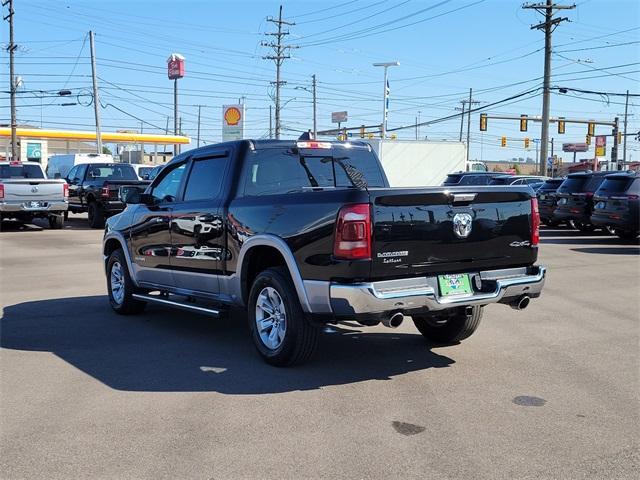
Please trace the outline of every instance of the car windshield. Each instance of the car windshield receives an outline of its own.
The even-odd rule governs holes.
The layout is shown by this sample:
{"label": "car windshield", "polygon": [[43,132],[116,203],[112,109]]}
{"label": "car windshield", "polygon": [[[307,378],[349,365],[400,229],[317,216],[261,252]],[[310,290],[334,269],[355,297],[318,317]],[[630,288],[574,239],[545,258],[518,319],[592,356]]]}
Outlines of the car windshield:
{"label": "car windshield", "polygon": [[586,176],[578,176],[576,177],[568,177],[561,185],[558,189],[559,192],[566,193],[579,193],[584,191],[584,187],[590,177]]}
{"label": "car windshield", "polygon": [[87,174],[87,178],[98,180],[137,180],[137,176],[134,168],[129,165],[106,164],[104,165],[91,165]]}
{"label": "car windshield", "polygon": [[555,179],[553,180],[548,180],[544,182],[540,188],[540,190],[555,190],[562,184],[564,180],[560,179]]}
{"label": "car windshield", "polygon": [[41,168],[37,165],[26,165],[0,165],[0,178],[26,178],[43,179],[44,175]]}
{"label": "car windshield", "polygon": [[600,186],[596,192],[600,195],[605,194],[609,194],[624,193],[630,186],[634,179],[631,177],[621,176],[619,177],[613,177],[605,178],[604,182]]}
{"label": "car windshield", "polygon": [[489,185],[509,185],[514,181],[514,177],[497,177],[495,178],[494,178],[490,181]]}
{"label": "car windshield", "polygon": [[153,169],[153,167],[142,167],[138,169],[138,173],[140,177],[142,177],[151,173]]}

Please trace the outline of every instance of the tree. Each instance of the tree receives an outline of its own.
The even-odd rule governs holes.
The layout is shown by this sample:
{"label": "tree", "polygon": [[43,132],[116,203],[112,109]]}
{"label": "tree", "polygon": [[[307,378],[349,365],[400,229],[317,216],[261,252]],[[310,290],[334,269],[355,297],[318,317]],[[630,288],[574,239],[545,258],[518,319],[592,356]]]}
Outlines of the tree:
{"label": "tree", "polygon": [[521,173],[521,170],[518,164],[513,164],[512,168],[515,170],[515,174],[518,175],[522,174]]}
{"label": "tree", "polygon": [[112,155],[112,153],[110,149],[106,146],[103,146],[102,148],[102,152],[103,154],[107,154]]}

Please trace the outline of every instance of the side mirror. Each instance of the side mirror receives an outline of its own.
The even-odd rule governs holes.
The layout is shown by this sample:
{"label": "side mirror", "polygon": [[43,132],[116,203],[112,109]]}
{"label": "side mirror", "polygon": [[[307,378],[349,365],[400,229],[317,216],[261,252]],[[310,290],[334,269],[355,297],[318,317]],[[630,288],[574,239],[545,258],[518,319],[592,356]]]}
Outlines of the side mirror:
{"label": "side mirror", "polygon": [[138,188],[132,187],[121,187],[119,190],[119,197],[122,202],[128,204],[138,204],[143,203],[141,200],[141,193]]}

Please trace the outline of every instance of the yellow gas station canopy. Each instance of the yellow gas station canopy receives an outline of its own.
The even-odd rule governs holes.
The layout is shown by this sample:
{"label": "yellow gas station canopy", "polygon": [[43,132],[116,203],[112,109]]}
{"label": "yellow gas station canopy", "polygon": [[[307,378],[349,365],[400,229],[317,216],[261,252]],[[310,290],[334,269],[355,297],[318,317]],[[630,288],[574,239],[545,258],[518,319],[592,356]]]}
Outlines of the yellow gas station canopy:
{"label": "yellow gas station canopy", "polygon": [[[171,135],[148,134],[113,132],[102,132],[101,137],[103,142],[150,144],[190,144],[190,137]],[[51,139],[66,140],[77,140],[96,141],[96,132],[86,131],[17,128],[16,133],[18,137],[23,138]],[[7,127],[0,127],[0,137],[11,137],[11,129]]]}

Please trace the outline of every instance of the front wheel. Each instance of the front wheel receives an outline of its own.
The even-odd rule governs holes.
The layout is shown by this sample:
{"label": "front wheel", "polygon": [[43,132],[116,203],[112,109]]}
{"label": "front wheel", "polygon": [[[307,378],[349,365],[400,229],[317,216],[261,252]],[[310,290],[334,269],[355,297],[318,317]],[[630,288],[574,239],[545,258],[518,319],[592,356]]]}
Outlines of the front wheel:
{"label": "front wheel", "polygon": [[130,276],[123,250],[118,249],[111,253],[107,263],[107,281],[109,301],[111,306],[116,313],[124,315],[140,313],[144,310],[146,303],[135,299],[132,296],[136,289]]}
{"label": "front wheel", "polygon": [[288,366],[302,363],[310,358],[317,347],[319,334],[319,329],[308,321],[305,317],[292,281],[286,269],[280,267],[266,269],[258,275],[253,283],[249,297],[248,306],[248,319],[252,339],[259,353],[267,363],[277,366]]}
{"label": "front wheel", "polygon": [[483,313],[483,307],[479,306],[472,306],[469,312],[465,306],[434,314],[413,316],[414,323],[419,332],[428,340],[438,343],[454,343],[462,341],[472,335],[478,327]]}

